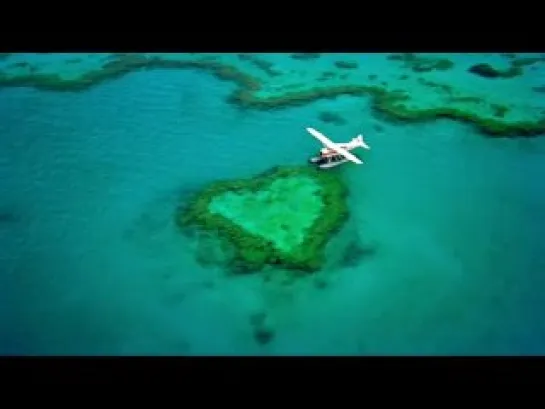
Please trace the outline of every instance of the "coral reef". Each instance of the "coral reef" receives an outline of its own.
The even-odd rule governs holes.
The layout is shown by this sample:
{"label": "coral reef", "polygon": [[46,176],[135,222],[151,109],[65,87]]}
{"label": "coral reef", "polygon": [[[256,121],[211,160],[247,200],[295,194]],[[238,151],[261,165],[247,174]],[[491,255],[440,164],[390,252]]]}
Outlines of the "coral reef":
{"label": "coral reef", "polygon": [[519,57],[521,58],[516,58],[512,60],[511,64],[513,65],[511,66],[519,67],[530,66],[536,63],[541,62],[545,62],[545,57]]}
{"label": "coral reef", "polygon": [[281,75],[281,72],[275,69],[274,68],[274,64],[268,61],[259,58],[253,55],[249,54],[239,54],[238,57],[243,61],[248,61],[256,67],[264,72],[270,77],[275,77]]}
{"label": "coral reef", "polygon": [[349,244],[343,253],[341,262],[344,268],[349,268],[358,266],[364,258],[372,256],[376,253],[376,248],[369,246],[365,246],[358,240],[352,240]]}
{"label": "coral reef", "polygon": [[486,63],[475,64],[468,69],[469,72],[485,78],[502,78],[506,79],[519,76],[523,74],[523,67],[532,65],[539,62],[545,62],[545,58],[541,57],[523,57],[519,58],[513,58],[510,62],[511,64],[509,68],[503,70],[497,69]]}
{"label": "coral reef", "polygon": [[328,287],[329,284],[327,280],[326,280],[322,277],[317,277],[314,281],[314,287],[320,290],[322,290]]}
{"label": "coral reef", "polygon": [[384,97],[373,107],[379,112],[386,113],[395,118],[401,118],[406,121],[423,121],[438,118],[448,118],[474,124],[484,133],[490,136],[503,137],[515,135],[525,137],[536,136],[545,134],[545,118],[535,122],[522,122],[506,123],[501,121],[490,119],[484,119],[466,111],[456,108],[445,107],[419,111],[409,109],[403,104],[396,104],[396,100],[388,97]]}
{"label": "coral reef", "polygon": [[319,58],[321,54],[317,53],[293,53],[295,54],[291,54],[290,56],[292,59],[301,60],[313,60]]}
{"label": "coral reef", "polygon": [[492,104],[492,108],[494,111],[494,115],[497,117],[503,118],[509,110],[509,108],[503,105],[497,104]]}
{"label": "coral reef", "polygon": [[319,120],[325,123],[331,123],[337,125],[342,125],[346,123],[346,120],[339,114],[335,112],[327,111],[322,111],[324,112],[320,112],[318,116]]}
{"label": "coral reef", "polygon": [[354,69],[358,68],[358,63],[354,61],[337,61],[334,63],[337,68],[344,69]]}
{"label": "coral reef", "polygon": [[486,63],[479,63],[471,66],[468,70],[469,72],[482,77],[487,78],[511,78],[522,74],[522,69],[519,67],[512,66],[508,69],[503,70],[497,69]]}
{"label": "coral reef", "polygon": [[427,72],[435,70],[444,71],[453,68],[454,64],[453,62],[447,59],[418,56],[412,53],[405,53],[403,54],[393,54],[387,57],[389,60],[396,61],[400,61],[404,63],[404,66],[410,69],[415,72]]}
{"label": "coral reef", "polygon": [[255,341],[257,343],[260,345],[265,345],[269,343],[274,339],[275,333],[271,326],[267,322],[267,314],[263,312],[259,312],[251,315],[249,319],[252,330],[252,334]]}
{"label": "coral reef", "polygon": [[[385,115],[390,119],[401,121],[423,121],[442,117],[474,124],[484,133],[491,136],[533,136],[545,134],[545,118],[534,118],[543,108],[533,109],[531,116],[510,115],[513,110],[500,112],[492,106],[494,102],[486,102],[479,107],[488,107],[485,114],[471,106],[452,106],[453,101],[458,103],[476,101],[480,98],[473,95],[454,94],[451,86],[420,78],[416,81],[446,94],[435,106],[422,106],[408,105],[406,100],[400,99],[397,90],[388,89],[389,82],[383,81],[376,83],[377,75],[367,74],[368,84],[341,84],[339,76],[332,71],[324,72],[318,75],[323,81],[331,79],[327,86],[317,86],[313,88],[305,88],[305,84],[284,83],[280,86],[274,86],[277,92],[267,92],[267,78],[258,78],[242,71],[232,64],[217,60],[214,56],[199,57],[188,56],[183,59],[168,59],[164,56],[135,54],[116,54],[108,58],[99,69],[85,71],[78,78],[62,78],[59,74],[47,72],[35,72],[35,67],[19,61],[15,63],[23,69],[9,75],[4,71],[0,71],[0,86],[30,86],[41,89],[61,91],[82,91],[110,79],[117,78],[135,70],[150,69],[186,69],[205,70],[220,79],[236,83],[239,87],[228,97],[228,101],[243,109],[278,109],[307,104],[319,99],[328,99],[343,95],[372,97],[375,110]],[[388,56],[390,60],[401,61],[414,71],[441,70],[447,69],[451,64],[443,59],[418,56],[411,54],[397,54]],[[480,74],[490,77],[519,75],[523,67],[543,61],[542,57],[511,58],[511,68],[504,71],[498,71],[488,64],[479,64],[472,69]],[[276,75],[271,73],[272,66],[269,62],[245,56],[240,58],[260,68],[268,77]],[[6,67],[10,67],[8,56]]]}
{"label": "coral reef", "polygon": [[323,81],[331,79],[337,76],[338,75],[334,72],[329,71],[325,71],[318,77],[317,78],[318,81]]}
{"label": "coral reef", "polygon": [[419,78],[418,81],[419,82],[424,85],[434,88],[438,89],[443,92],[447,94],[452,94],[453,90],[452,86],[444,84],[441,84],[433,81],[427,80],[423,78]]}
{"label": "coral reef", "polygon": [[253,335],[256,342],[261,345],[265,345],[269,343],[273,340],[275,335],[274,331],[270,328],[266,327],[256,327],[258,328],[254,328],[254,330]]}
{"label": "coral reef", "polygon": [[346,189],[337,172],[321,172],[311,167],[282,167],[275,168],[252,179],[216,182],[195,196],[189,204],[178,209],[175,220],[180,228],[195,226],[204,231],[215,233],[234,247],[234,256],[229,262],[232,271],[240,273],[258,271],[268,265],[276,265],[293,271],[310,272],[319,270],[323,263],[323,251],[331,235],[338,231],[349,215],[345,201]]}
{"label": "coral reef", "polygon": [[100,70],[85,72],[81,77],[74,79],[63,79],[59,74],[38,74],[14,76],[0,75],[0,86],[29,86],[39,89],[57,91],[84,91],[95,85],[105,81],[121,77],[131,72],[142,69],[188,69],[205,70],[210,72],[219,79],[232,81],[245,90],[250,91],[259,89],[261,85],[258,81],[249,75],[243,73],[231,66],[214,61],[206,60],[167,60],[157,56],[149,57],[137,54],[119,54],[104,64]]}

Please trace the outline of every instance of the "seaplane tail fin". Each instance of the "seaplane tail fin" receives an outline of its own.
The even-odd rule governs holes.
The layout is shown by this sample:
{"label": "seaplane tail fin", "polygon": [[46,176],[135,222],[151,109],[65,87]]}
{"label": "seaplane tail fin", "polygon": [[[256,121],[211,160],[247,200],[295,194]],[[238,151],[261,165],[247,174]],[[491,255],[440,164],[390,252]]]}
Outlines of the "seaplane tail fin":
{"label": "seaplane tail fin", "polygon": [[363,147],[364,148],[370,150],[370,148],[365,142],[363,139],[363,137],[361,134],[354,138],[357,143],[357,146]]}

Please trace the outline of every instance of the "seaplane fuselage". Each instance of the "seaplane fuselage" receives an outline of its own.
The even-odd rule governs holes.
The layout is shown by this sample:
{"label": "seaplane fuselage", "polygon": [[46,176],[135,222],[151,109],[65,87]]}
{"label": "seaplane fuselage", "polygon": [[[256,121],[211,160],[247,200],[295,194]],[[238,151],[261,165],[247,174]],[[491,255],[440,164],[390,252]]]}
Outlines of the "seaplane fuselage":
{"label": "seaplane fuselage", "polygon": [[335,143],[318,131],[312,128],[307,128],[307,131],[322,143],[323,147],[320,151],[317,157],[310,158],[310,162],[318,165],[319,168],[324,169],[335,167],[343,163],[350,161],[357,164],[362,164],[361,159],[349,152],[356,148],[361,147],[367,149],[371,149],[363,140],[363,136],[359,135],[355,137],[347,143]]}

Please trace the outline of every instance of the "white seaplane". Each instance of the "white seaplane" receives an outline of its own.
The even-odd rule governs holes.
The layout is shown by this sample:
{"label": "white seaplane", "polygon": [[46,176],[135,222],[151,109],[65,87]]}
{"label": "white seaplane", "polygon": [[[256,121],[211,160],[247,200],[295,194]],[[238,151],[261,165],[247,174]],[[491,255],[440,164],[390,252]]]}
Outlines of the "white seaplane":
{"label": "white seaplane", "polygon": [[320,169],[327,169],[335,167],[349,161],[358,164],[364,164],[361,160],[349,151],[359,147],[369,150],[371,148],[364,142],[362,134],[357,136],[347,143],[335,143],[314,128],[306,128],[307,131],[322,143],[324,147],[319,151],[319,156],[313,157],[309,159],[310,162],[317,165]]}

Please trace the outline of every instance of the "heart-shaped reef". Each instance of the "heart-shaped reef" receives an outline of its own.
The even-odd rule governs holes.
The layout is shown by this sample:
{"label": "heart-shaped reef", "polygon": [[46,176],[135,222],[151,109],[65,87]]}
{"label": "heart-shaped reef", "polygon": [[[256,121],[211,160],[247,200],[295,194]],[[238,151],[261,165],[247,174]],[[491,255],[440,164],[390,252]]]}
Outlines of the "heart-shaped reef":
{"label": "heart-shaped reef", "polygon": [[183,230],[194,226],[205,232],[215,234],[234,250],[234,256],[229,260],[234,270],[246,272],[260,270],[267,265],[273,265],[294,270],[312,272],[320,269],[324,261],[324,248],[329,240],[347,220],[346,188],[338,172],[326,172],[307,167],[278,167],[250,179],[221,181],[210,185],[194,196],[190,202],[177,210],[176,222]]}

